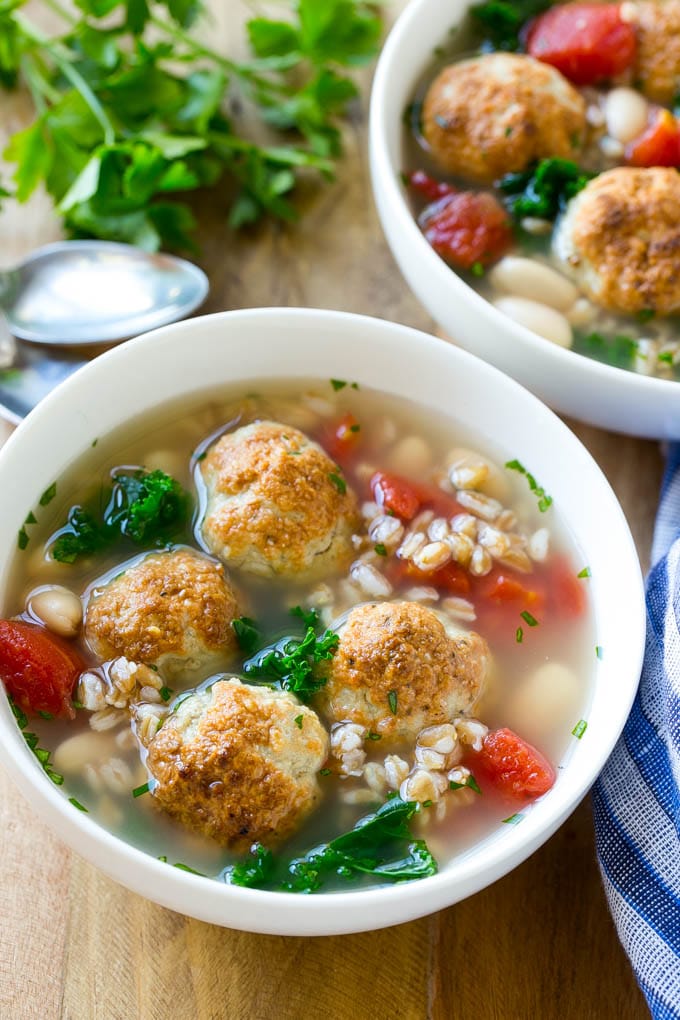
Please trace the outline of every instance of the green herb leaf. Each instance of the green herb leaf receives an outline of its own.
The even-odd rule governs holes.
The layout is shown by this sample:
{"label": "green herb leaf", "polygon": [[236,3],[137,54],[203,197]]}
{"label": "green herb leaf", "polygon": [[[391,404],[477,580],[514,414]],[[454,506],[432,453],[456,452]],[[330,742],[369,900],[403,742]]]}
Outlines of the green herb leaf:
{"label": "green herb leaf", "polygon": [[335,379],[331,379],[330,382],[333,388],[336,392],[342,389],[348,385],[346,381]]}
{"label": "green herb leaf", "polygon": [[489,0],[471,7],[470,13],[484,31],[486,48],[490,48],[508,51],[516,51],[522,48],[520,33],[526,22],[550,7],[554,0]]}
{"label": "green herb leaf", "polygon": [[536,495],[538,502],[538,508],[540,512],[545,512],[552,504],[553,500],[537,482],[533,475],[529,472],[519,460],[514,459],[509,461],[505,465],[506,469],[516,471],[525,477],[531,491]]}
{"label": "green herb leaf", "polygon": [[515,825],[519,823],[523,819],[524,815],[520,813],[516,813],[506,818],[502,819],[502,824],[508,824]]}
{"label": "green herb leaf", "polygon": [[[313,625],[308,625],[302,638],[288,636],[266,646],[243,663],[243,674],[250,682],[262,682],[293,692],[303,701],[308,701],[326,682],[326,676],[317,668],[321,662],[331,659],[337,648],[340,636],[327,629],[322,635],[317,636]],[[303,620],[311,617],[303,611],[299,610]]]}
{"label": "green herb leaf", "polygon": [[84,813],[89,813],[87,808],[82,805],[75,797],[70,797],[69,802],[80,811]]}
{"label": "green herb leaf", "polygon": [[151,788],[150,781],[143,784],[132,790],[132,797],[137,798],[145,794],[150,792]]}
{"label": "green herb leaf", "polygon": [[243,616],[232,621],[232,627],[235,633],[239,647],[244,651],[251,654],[254,652],[261,640],[261,634],[255,621],[248,617]]}
{"label": "green herb leaf", "polygon": [[57,483],[55,482],[44,491],[39,500],[40,506],[46,506],[55,498],[57,489]]}
{"label": "green herb leaf", "polygon": [[374,547],[374,551],[380,556],[386,557],[388,555],[386,547],[383,543],[377,543]]}
{"label": "green herb leaf", "polygon": [[523,641],[523,629],[520,625],[516,630],[516,643],[521,644]]}
{"label": "green herb leaf", "polygon": [[343,478],[337,473],[333,472],[328,474],[329,481],[330,480],[338,491],[340,494],[345,494],[347,490],[347,485]]}
{"label": "green herb leaf", "polygon": [[396,690],[390,690],[388,693],[388,703],[390,710],[393,715],[397,715],[398,703],[398,696]]}
{"label": "green herb leaf", "polygon": [[587,728],[587,722],[581,718],[572,731],[572,735],[578,739],[581,739],[585,732]]}
{"label": "green herb leaf", "polygon": [[535,627],[539,625],[539,622],[529,611],[525,610],[519,614],[529,627]]}
{"label": "green herb leaf", "polygon": [[523,172],[506,174],[497,182],[497,186],[505,197],[505,204],[512,216],[519,221],[526,217],[554,220],[567,204],[595,175],[582,170],[572,161],[558,158],[542,159],[534,168]]}
{"label": "green herb leaf", "polygon": [[578,572],[577,576],[579,579],[590,578],[592,575],[590,567],[586,566],[582,570]]}
{"label": "green herb leaf", "polygon": [[604,656],[604,651],[602,646],[596,645],[595,648],[596,657],[600,660],[602,660]]}
{"label": "green herb leaf", "polygon": [[302,730],[303,726],[304,718],[302,714],[301,714],[297,716],[296,716],[294,720],[296,726],[301,730]]}

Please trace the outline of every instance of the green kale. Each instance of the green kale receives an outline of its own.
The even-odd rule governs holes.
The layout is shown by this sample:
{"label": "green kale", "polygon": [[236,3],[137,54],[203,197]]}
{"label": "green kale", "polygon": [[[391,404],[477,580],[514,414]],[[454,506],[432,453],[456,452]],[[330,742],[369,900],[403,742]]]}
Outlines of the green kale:
{"label": "green kale", "polygon": [[521,36],[522,30],[528,21],[549,8],[555,0],[488,0],[488,2],[473,6],[469,11],[484,33],[484,49],[515,51],[523,49]]}
{"label": "green kale", "polygon": [[245,662],[243,666],[244,675],[250,681],[261,681],[296,694],[303,701],[308,701],[326,682],[326,678],[320,675],[315,668],[320,662],[331,659],[339,643],[339,635],[327,629],[321,636],[317,636],[313,626],[308,626],[302,638],[287,636],[263,648]]}
{"label": "green kale", "polygon": [[245,616],[232,620],[232,627],[235,633],[238,645],[244,651],[250,653],[254,652],[261,640],[261,634],[254,620]]}
{"label": "green kale", "polygon": [[638,349],[638,342],[629,336],[619,334],[607,336],[598,332],[585,333],[575,330],[574,335],[573,350],[595,360],[621,368],[631,368]]}
{"label": "green kale", "polygon": [[543,159],[534,167],[522,172],[506,174],[497,182],[497,186],[505,197],[505,205],[516,220],[531,217],[552,220],[565,208],[568,201],[582,189],[594,175],[581,169],[573,161],[556,158]]}
{"label": "green kale", "polygon": [[409,824],[420,808],[419,804],[394,797],[383,804],[376,812],[361,819],[351,830],[289,862],[277,861],[269,851],[257,843],[251,850],[252,859],[226,868],[220,877],[231,884],[254,887],[282,888],[288,891],[310,893],[319,889],[332,877],[348,881],[369,875],[386,882],[408,881],[434,875],[437,871],[437,864],[425,842],[413,838]]}
{"label": "green kale", "polygon": [[91,555],[104,548],[108,543],[109,539],[104,529],[91,514],[80,506],[76,505],[70,509],[66,524],[57,535],[50,548],[52,557],[59,562],[72,564],[81,556]]}

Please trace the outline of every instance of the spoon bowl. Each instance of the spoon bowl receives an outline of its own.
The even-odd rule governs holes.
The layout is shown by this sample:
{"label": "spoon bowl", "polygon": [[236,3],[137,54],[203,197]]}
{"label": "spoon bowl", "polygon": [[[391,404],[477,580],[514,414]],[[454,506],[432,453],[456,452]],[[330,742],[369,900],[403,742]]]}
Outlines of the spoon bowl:
{"label": "spoon bowl", "polygon": [[171,255],[148,253],[131,245],[93,240],[59,242],[40,248],[15,269],[0,274],[0,309],[5,313],[11,332],[21,340],[64,347],[88,344],[108,344],[134,336],[185,317],[205,300],[209,287],[206,275],[192,263]]}

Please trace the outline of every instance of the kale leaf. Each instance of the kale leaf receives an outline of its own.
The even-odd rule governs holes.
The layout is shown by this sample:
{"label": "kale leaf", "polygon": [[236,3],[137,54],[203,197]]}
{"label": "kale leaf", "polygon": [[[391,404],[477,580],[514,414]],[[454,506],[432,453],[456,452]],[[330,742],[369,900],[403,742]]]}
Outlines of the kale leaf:
{"label": "kale leaf", "polygon": [[326,682],[326,678],[318,673],[315,668],[320,662],[331,659],[339,642],[339,636],[328,629],[318,637],[313,626],[308,626],[302,638],[287,636],[263,648],[244,662],[243,671],[248,681],[260,680],[296,694],[303,701],[308,701]]}
{"label": "kale leaf", "polygon": [[472,16],[482,28],[485,38],[485,49],[516,51],[523,48],[521,37],[522,29],[528,21],[549,8],[555,0],[488,0],[488,2],[473,6],[470,10]]}
{"label": "kale leaf", "polygon": [[520,220],[525,217],[534,217],[553,221],[565,207],[568,201],[582,189],[595,175],[581,169],[573,161],[556,158],[543,159],[535,166],[526,171],[506,174],[497,182],[497,186],[505,196],[505,205],[516,220]]}

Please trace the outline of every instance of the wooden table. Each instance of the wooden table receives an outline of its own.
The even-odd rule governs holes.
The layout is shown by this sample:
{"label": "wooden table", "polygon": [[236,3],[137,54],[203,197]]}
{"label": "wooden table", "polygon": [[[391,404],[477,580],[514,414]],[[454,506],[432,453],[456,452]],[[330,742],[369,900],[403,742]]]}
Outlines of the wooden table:
{"label": "wooden table", "polygon": [[[0,771],[0,1016],[5,1020],[194,1020],[418,1020],[614,1018],[624,1020],[649,1016],[610,919],[595,860],[590,803],[585,801],[547,844],[511,874],[470,899],[430,917],[387,930],[344,937],[303,939],[251,935],[211,926],[162,909],[116,885],[63,846],[33,814],[17,790]],[[220,193],[204,197],[200,207],[202,263],[211,277],[212,295],[205,311],[260,305],[322,306],[372,314],[431,331],[435,326],[406,287],[382,237],[371,195],[366,152],[366,102],[346,130],[346,155],[336,184],[306,196],[304,216],[297,227],[268,224],[238,237],[227,231]],[[605,471],[622,502],[646,568],[662,464],[659,446],[570,423]],[[40,197],[27,208],[7,210],[0,220],[0,250],[3,265],[59,234],[47,202]],[[235,20],[243,15],[236,0],[213,0],[216,21],[210,37],[234,52]],[[22,96],[9,100],[1,95],[0,130],[13,130],[25,119],[28,107]],[[401,0],[391,5],[391,18],[405,5]]]}

